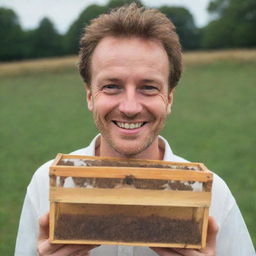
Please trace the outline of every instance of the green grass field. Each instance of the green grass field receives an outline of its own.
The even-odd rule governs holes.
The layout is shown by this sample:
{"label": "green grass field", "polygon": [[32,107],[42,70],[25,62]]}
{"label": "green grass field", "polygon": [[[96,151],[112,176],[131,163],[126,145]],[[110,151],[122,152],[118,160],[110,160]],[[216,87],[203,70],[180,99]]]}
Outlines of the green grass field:
{"label": "green grass field", "polygon": [[[256,138],[255,130],[256,124],[256,103],[255,99],[256,91],[256,59],[217,59],[212,61],[200,62],[195,61],[187,65],[180,84],[176,89],[172,113],[162,134],[166,137],[171,144],[174,152],[192,161],[203,162],[209,168],[224,178],[236,198],[256,246],[256,225],[254,220],[256,211],[256,171],[254,167]],[[37,167],[49,159],[54,158],[58,152],[67,153],[88,144],[92,137],[97,133],[90,115],[86,109],[85,95],[82,82],[75,68],[71,65],[48,69],[43,68],[39,70],[30,71],[26,69],[21,72],[1,72],[5,66],[0,65],[0,116],[1,120],[0,133],[0,186],[1,190],[0,203],[0,255],[11,256],[13,254],[19,217],[27,185]]]}

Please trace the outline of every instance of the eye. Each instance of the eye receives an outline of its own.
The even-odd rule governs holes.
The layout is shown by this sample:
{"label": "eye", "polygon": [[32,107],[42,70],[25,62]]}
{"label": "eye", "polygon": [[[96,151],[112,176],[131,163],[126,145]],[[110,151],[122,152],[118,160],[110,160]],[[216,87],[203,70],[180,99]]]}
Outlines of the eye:
{"label": "eye", "polygon": [[153,85],[144,85],[140,87],[140,91],[144,94],[149,95],[155,95],[159,93],[159,88]]}
{"label": "eye", "polygon": [[108,85],[104,85],[102,88],[102,91],[108,94],[115,94],[119,93],[121,89],[122,89],[120,85],[114,84],[106,84]]}

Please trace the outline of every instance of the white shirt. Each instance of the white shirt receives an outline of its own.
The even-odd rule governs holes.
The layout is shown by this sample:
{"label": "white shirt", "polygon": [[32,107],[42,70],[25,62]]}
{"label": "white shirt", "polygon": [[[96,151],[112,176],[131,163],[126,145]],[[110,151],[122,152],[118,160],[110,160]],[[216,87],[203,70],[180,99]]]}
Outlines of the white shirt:
{"label": "white shirt", "polygon": [[[212,192],[212,200],[209,215],[214,217],[219,227],[219,231],[217,237],[217,256],[255,256],[255,251],[250,236],[239,209],[229,189],[223,180],[214,173]],[[36,250],[38,231],[38,219],[43,215],[49,211],[49,202],[48,198],[49,188],[49,167],[52,163],[52,159],[40,167],[35,173],[28,187],[21,215],[15,251],[15,256],[36,256]],[[146,247],[114,246],[103,245],[90,251],[92,256],[156,256],[157,254],[150,249]],[[186,162],[188,161],[178,156],[174,155],[167,141],[159,135],[160,147],[164,148],[164,156],[163,160],[167,161]],[[88,147],[73,152],[70,154],[79,155],[87,155],[91,156],[95,155],[95,149],[99,141],[99,134],[93,140]]]}

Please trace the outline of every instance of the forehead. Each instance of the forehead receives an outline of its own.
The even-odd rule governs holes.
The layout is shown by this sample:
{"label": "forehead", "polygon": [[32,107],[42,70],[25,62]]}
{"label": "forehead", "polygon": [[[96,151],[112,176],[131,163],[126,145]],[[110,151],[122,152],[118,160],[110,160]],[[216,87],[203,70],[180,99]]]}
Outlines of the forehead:
{"label": "forehead", "polygon": [[166,52],[161,43],[155,40],[144,39],[135,37],[127,38],[121,37],[106,37],[101,40],[95,49],[91,59],[91,63],[92,79],[101,72],[108,71],[116,71],[121,70],[129,72],[137,71],[141,70],[151,72],[165,76],[169,74],[169,65],[168,56]]}

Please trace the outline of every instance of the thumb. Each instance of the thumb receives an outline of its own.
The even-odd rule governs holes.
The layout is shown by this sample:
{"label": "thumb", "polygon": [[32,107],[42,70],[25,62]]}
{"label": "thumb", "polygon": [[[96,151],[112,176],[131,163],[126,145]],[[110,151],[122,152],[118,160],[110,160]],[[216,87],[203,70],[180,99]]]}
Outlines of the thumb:
{"label": "thumb", "polygon": [[209,217],[208,222],[207,239],[207,248],[215,248],[216,246],[216,239],[218,231],[218,226],[214,218],[210,216]]}
{"label": "thumb", "polygon": [[39,233],[38,240],[44,240],[49,238],[49,213],[46,214],[40,217],[39,222]]}

